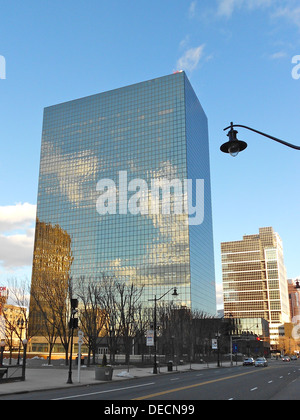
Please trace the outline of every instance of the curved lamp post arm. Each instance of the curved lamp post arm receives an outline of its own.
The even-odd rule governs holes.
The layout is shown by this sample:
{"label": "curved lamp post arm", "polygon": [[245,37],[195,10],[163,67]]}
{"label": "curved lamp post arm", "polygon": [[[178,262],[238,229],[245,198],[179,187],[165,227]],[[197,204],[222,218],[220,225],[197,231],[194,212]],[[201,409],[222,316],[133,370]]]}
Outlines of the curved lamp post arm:
{"label": "curved lamp post arm", "polygon": [[231,125],[225,128],[224,127],[224,131],[229,129],[233,129],[233,127],[239,127],[247,129],[254,132],[271,139],[275,141],[280,143],[297,150],[300,150],[300,146],[297,146],[279,139],[270,135],[267,134],[259,131],[250,127],[243,125],[239,125],[231,123]]}
{"label": "curved lamp post arm", "polygon": [[153,374],[157,374],[158,373],[157,368],[157,330],[157,316],[156,312],[157,308],[157,301],[161,300],[163,297],[173,290],[174,290],[172,295],[174,296],[178,296],[177,289],[175,286],[174,288],[172,288],[163,294],[163,295],[158,298],[155,295],[154,299],[148,299],[148,301],[154,301],[154,327],[153,325],[154,333],[154,359]]}
{"label": "curved lamp post arm", "polygon": [[160,300],[166,295],[173,290],[173,294],[171,295],[176,296],[178,296],[177,289],[178,288],[174,287],[172,288],[162,295],[161,297],[157,298],[156,299],[156,295],[154,299],[148,299],[148,301],[156,301]]}

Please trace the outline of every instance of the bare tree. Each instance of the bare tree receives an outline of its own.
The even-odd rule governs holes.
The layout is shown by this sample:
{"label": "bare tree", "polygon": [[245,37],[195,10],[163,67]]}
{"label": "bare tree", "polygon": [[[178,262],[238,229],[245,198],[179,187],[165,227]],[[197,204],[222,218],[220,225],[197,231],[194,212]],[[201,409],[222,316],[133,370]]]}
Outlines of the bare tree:
{"label": "bare tree", "polygon": [[48,364],[51,364],[52,353],[58,336],[58,328],[60,316],[59,318],[56,311],[57,307],[57,304],[51,305],[53,296],[49,292],[49,286],[46,274],[44,272],[38,284],[31,288],[31,298],[30,329],[34,326],[39,328],[39,335],[41,335],[47,340],[48,346]]}
{"label": "bare tree", "polygon": [[76,293],[80,302],[79,307],[79,317],[82,331],[84,332],[85,341],[88,348],[88,366],[90,363],[90,358],[92,353],[92,363],[95,364],[95,360],[98,337],[103,334],[104,328],[108,321],[108,317],[107,312],[103,309],[102,286],[101,281],[92,277],[87,278],[83,276],[76,282],[77,286]]}
{"label": "bare tree", "polygon": [[138,326],[136,319],[140,311],[141,307],[141,297],[143,289],[134,285],[133,283],[129,284],[118,282],[116,284],[116,290],[117,294],[116,299],[116,307],[119,313],[119,325],[120,335],[122,336],[125,353],[125,363],[128,364],[132,347],[132,341],[136,334]]}
{"label": "bare tree", "polygon": [[[32,336],[36,334],[36,330],[29,331],[28,327],[29,323],[28,317],[28,313],[30,297],[30,288],[29,281],[25,278],[21,280],[16,278],[12,278],[8,280],[9,297],[8,304],[5,305],[2,315],[4,317],[6,334],[7,339],[5,343],[9,346],[10,352],[10,360],[11,362],[12,352],[14,348],[13,337],[18,337],[19,345],[18,363],[21,347],[23,347],[23,339],[29,340]],[[14,311],[10,311],[10,306],[14,307]]]}
{"label": "bare tree", "polygon": [[126,359],[126,363],[128,363],[133,343],[133,339],[137,333],[138,329],[141,325],[141,297],[143,289],[134,285],[135,284],[125,282],[110,276],[103,276],[102,281],[103,287],[101,300],[103,309],[107,315],[108,319],[105,325],[108,347],[109,349],[111,362],[115,362],[115,356],[122,339],[122,346],[123,344]]}
{"label": "bare tree", "polygon": [[72,296],[72,278],[51,277],[43,272],[35,282],[31,289],[31,294],[32,298],[30,308],[30,327],[38,327],[40,335],[43,335],[48,340],[50,347],[49,361],[51,357],[51,352],[55,342],[58,337],[65,351],[65,358],[66,366],[68,363],[68,354],[70,338],[70,332],[68,324],[70,317],[70,299]]}
{"label": "bare tree", "polygon": [[102,287],[101,304],[103,309],[108,317],[108,321],[105,325],[105,331],[107,339],[107,343],[110,355],[110,362],[114,364],[119,341],[120,330],[119,329],[119,317],[117,308],[116,297],[116,280],[114,277],[105,275],[103,274],[101,279],[103,288]]}

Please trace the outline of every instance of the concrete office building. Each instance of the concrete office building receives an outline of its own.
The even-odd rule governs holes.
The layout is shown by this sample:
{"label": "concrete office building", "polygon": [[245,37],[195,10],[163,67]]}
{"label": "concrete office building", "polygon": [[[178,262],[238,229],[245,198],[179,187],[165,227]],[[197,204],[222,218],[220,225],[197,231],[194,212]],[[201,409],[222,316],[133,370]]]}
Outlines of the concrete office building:
{"label": "concrete office building", "polygon": [[278,341],[280,336],[284,334],[284,324],[290,321],[288,290],[286,272],[284,264],[282,242],[278,234],[274,231],[272,227],[259,228],[259,234],[250,235],[246,235],[239,241],[225,242],[221,244],[223,283],[224,309],[225,317],[244,318],[263,318],[269,322],[270,336],[271,345],[275,346]]}

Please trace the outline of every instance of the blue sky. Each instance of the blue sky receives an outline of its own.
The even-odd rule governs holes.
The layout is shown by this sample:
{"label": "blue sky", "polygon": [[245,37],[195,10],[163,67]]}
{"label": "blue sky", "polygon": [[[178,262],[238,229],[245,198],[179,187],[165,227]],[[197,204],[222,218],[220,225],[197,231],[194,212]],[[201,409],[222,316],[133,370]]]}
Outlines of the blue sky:
{"label": "blue sky", "polygon": [[[259,227],[272,226],[283,239],[285,262],[288,278],[300,277],[300,226],[299,213],[300,153],[243,129],[239,129],[239,138],[249,143],[247,150],[235,158],[222,154],[218,148],[227,139],[223,129],[232,122],[246,125],[299,145],[300,80],[292,77],[293,57],[300,54],[300,6],[297,0],[134,0],[88,0],[84,2],[78,0],[8,1],[0,0],[0,54],[5,60],[5,78],[0,79],[0,271],[1,283],[14,276],[30,276],[33,245],[35,208],[37,195],[43,107],[169,74],[176,70],[185,70],[208,118],[209,124],[216,276],[218,292],[222,283],[220,253],[220,242],[241,239],[244,234],[257,234]],[[0,72],[3,78],[3,58]]]}

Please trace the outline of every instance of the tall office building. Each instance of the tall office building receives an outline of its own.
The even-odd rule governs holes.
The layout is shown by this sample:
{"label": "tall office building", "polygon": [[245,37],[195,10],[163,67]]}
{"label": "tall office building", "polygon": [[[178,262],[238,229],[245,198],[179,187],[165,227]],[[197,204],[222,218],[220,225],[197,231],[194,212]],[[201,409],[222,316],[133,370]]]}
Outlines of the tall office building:
{"label": "tall office building", "polygon": [[[108,275],[143,288],[143,303],[150,306],[149,300],[162,295],[173,287],[177,287],[178,295],[177,302],[184,306],[215,315],[216,308],[209,153],[207,118],[184,72],[178,73],[45,108],[44,113],[37,208],[37,219],[32,281],[32,288],[43,275],[51,283],[56,276],[61,284],[70,276],[75,280],[81,276],[97,278],[101,281],[101,275]],[[166,301],[173,299],[171,293],[165,296]],[[193,191],[190,185],[186,180],[192,180]]]}
{"label": "tall office building", "polygon": [[269,322],[271,344],[275,345],[280,335],[284,334],[284,329],[283,324],[289,321],[289,304],[286,272],[284,264],[282,242],[278,234],[274,232],[272,227],[259,228],[259,234],[249,235],[243,236],[243,240],[221,243],[223,283],[224,313],[225,317],[244,318],[263,318]]}

